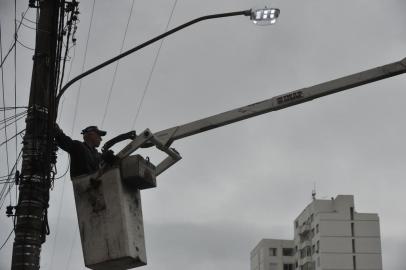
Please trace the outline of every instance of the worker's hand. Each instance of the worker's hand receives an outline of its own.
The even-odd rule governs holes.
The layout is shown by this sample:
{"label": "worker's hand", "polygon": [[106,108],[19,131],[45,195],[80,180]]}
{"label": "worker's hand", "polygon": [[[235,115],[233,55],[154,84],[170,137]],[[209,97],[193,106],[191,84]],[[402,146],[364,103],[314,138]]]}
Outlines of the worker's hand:
{"label": "worker's hand", "polygon": [[108,150],[104,152],[103,152],[101,156],[102,159],[106,164],[113,165],[116,160],[117,162],[117,156],[115,156],[113,151],[112,150]]}

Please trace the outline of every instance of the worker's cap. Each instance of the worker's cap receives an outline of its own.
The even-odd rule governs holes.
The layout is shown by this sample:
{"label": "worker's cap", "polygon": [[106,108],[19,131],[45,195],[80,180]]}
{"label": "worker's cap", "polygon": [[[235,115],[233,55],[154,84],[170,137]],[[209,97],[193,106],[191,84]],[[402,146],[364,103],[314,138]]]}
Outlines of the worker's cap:
{"label": "worker's cap", "polygon": [[102,130],[99,130],[97,126],[90,126],[86,127],[86,128],[82,130],[81,134],[84,134],[90,132],[95,132],[99,135],[101,136],[105,136],[107,132]]}

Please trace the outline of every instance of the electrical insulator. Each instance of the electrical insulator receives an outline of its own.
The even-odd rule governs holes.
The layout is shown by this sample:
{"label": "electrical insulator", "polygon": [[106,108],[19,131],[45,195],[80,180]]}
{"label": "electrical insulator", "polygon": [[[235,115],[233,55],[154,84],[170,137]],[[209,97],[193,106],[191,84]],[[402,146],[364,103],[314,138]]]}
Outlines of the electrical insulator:
{"label": "electrical insulator", "polygon": [[36,3],[38,0],[29,0],[29,7],[32,8],[39,8],[39,3],[37,6]]}
{"label": "electrical insulator", "polygon": [[7,206],[6,209],[6,213],[7,217],[13,216],[14,214],[13,213],[13,209],[14,207],[10,205],[11,206]]}

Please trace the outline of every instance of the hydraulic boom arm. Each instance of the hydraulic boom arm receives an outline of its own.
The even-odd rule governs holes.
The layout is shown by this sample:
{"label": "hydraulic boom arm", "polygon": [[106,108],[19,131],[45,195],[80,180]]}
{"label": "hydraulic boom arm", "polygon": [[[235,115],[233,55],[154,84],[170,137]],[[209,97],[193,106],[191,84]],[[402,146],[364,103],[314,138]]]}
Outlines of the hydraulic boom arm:
{"label": "hydraulic boom arm", "polygon": [[153,134],[147,130],[124,148],[118,155],[120,158],[124,158],[146,143],[152,143],[170,156],[157,166],[157,175],[172,165],[181,158],[177,152],[169,147],[174,141],[183,138],[209,130],[223,126],[252,117],[310,101],[314,99],[339,92],[359,86],[401,74],[406,73],[406,57],[403,60],[357,73],[313,86],[296,90],[255,103],[208,117],[182,125],[163,130]]}

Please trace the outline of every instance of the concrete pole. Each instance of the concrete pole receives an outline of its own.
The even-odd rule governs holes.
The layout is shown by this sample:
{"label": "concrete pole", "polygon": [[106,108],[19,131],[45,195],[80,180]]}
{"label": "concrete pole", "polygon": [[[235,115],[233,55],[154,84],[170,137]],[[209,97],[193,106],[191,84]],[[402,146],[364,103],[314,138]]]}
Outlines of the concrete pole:
{"label": "concrete pole", "polygon": [[51,179],[50,175],[52,165],[56,163],[55,148],[53,141],[53,130],[55,115],[56,79],[55,73],[56,67],[58,16],[61,5],[60,0],[42,0],[34,3],[39,4],[39,19],[37,27],[36,42],[31,83],[28,114],[26,121],[26,131],[23,141],[23,157],[19,190],[19,200],[16,208],[15,227],[15,237],[13,246],[12,265],[12,270],[37,270],[40,266],[40,258],[41,246],[45,241],[45,237],[48,231],[47,212]]}

